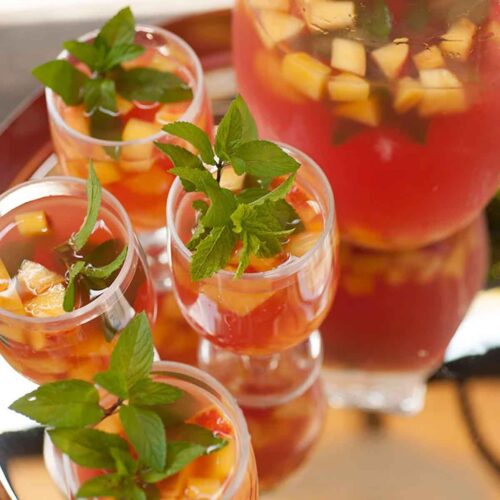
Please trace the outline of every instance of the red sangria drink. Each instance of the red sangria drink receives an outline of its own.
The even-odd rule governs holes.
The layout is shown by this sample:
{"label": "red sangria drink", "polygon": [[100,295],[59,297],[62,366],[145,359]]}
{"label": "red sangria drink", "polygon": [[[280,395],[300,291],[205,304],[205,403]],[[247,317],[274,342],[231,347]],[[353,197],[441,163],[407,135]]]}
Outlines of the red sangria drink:
{"label": "red sangria drink", "polygon": [[262,408],[242,407],[252,440],[252,445],[255,453],[260,490],[265,491],[276,487],[293,474],[306,462],[310,454],[321,435],[327,412],[327,400],[322,380],[317,378],[305,392],[294,397],[290,401],[280,404]]}
{"label": "red sangria drink", "polygon": [[152,320],[155,315],[155,295],[142,250],[132,230],[130,221],[124,209],[112,195],[103,191],[101,205],[89,202],[84,181],[60,177],[28,182],[12,189],[0,196],[0,353],[20,373],[38,383],[74,377],[89,379],[97,372],[106,368],[116,339],[116,334],[137,312],[145,311]]}
{"label": "red sangria drink", "polygon": [[341,278],[334,306],[321,328],[325,351],[325,375],[332,403],[336,405],[351,405],[369,409],[410,413],[418,412],[423,407],[426,378],[441,365],[447,347],[466,313],[474,297],[484,283],[488,267],[488,239],[484,219],[480,218],[466,229],[441,242],[419,250],[396,253],[384,253],[360,249],[349,245],[341,245]]}
{"label": "red sangria drink", "polygon": [[496,1],[469,2],[458,0],[362,0],[339,1],[315,0],[238,0],[234,11],[233,36],[234,58],[239,87],[253,113],[264,137],[289,143],[308,154],[323,167],[334,189],[341,235],[346,241],[375,249],[396,250],[413,249],[441,240],[472,222],[493,195],[500,182],[497,131],[500,125],[500,101],[498,97],[500,61],[500,11]]}

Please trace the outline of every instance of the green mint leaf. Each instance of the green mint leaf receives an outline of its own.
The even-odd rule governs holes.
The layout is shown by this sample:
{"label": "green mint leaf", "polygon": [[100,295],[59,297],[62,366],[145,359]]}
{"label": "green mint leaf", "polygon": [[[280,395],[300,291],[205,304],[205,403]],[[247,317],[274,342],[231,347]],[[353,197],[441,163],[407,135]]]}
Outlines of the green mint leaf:
{"label": "green mint leaf", "polygon": [[205,453],[208,454],[216,451],[227,445],[227,440],[216,436],[212,431],[198,425],[183,423],[169,430],[168,434],[170,442],[179,441],[188,442],[200,445],[205,448]]}
{"label": "green mint leaf", "polygon": [[118,473],[125,475],[130,475],[135,474],[138,468],[138,463],[134,459],[130,453],[127,443],[124,441],[127,445],[125,449],[122,447],[113,447],[110,443],[109,453],[112,457],[114,461],[115,468]]}
{"label": "green mint leaf", "polygon": [[129,6],[120,11],[103,25],[99,32],[98,39],[104,41],[108,47],[112,47],[116,45],[127,44],[132,44],[135,38],[135,19]]}
{"label": "green mint leaf", "polygon": [[138,100],[138,101],[166,103],[184,101],[192,99],[193,94],[188,84],[177,76],[171,73],[162,72],[151,68],[136,68],[126,71],[121,69],[114,72],[114,77],[117,92],[124,98],[130,101]]}
{"label": "green mint leaf", "polygon": [[86,64],[91,70],[96,70],[97,68],[96,64],[99,58],[99,53],[95,46],[91,44],[85,42],[81,42],[77,40],[71,40],[63,43],[63,47],[72,55],[77,59],[82,62]]}
{"label": "green mint leaf", "polygon": [[69,242],[72,247],[77,251],[81,250],[87,242],[94,228],[97,221],[101,204],[102,190],[101,185],[95,173],[92,160],[90,160],[89,169],[89,176],[87,182],[87,213],[82,226],[76,234],[72,235]]}
{"label": "green mint leaf", "polygon": [[90,265],[86,265],[81,271],[83,275],[90,278],[99,279],[104,279],[108,278],[122,267],[127,255],[128,248],[129,247],[125,246],[117,257],[113,261],[108,264],[101,267],[95,267]]}
{"label": "green mint leaf", "polygon": [[229,260],[233,251],[236,240],[236,236],[228,226],[219,226],[213,228],[205,239],[201,241],[192,257],[192,262],[190,270],[191,278],[195,281],[210,277],[219,270],[224,268]]}
{"label": "green mint leaf", "polygon": [[162,130],[172,135],[183,139],[190,143],[197,149],[203,161],[208,164],[213,165],[215,164],[214,152],[209,138],[205,131],[193,124],[188,122],[173,122],[175,123],[170,123],[164,126]]}
{"label": "green mint leaf", "polygon": [[209,206],[205,201],[201,200],[196,200],[192,202],[192,207],[202,215],[206,214],[209,208]]}
{"label": "green mint leaf", "polygon": [[135,44],[119,44],[113,46],[106,55],[103,63],[102,63],[104,71],[113,69],[116,66],[124,62],[135,59],[145,52],[145,48],[143,46]]}
{"label": "green mint leaf", "polygon": [[187,248],[192,251],[196,250],[201,241],[207,237],[210,231],[209,229],[204,226],[200,221],[194,231],[189,241],[186,245]]}
{"label": "green mint leaf", "polygon": [[163,404],[170,404],[180,399],[184,392],[175,387],[164,383],[155,382],[148,378],[140,380],[129,390],[129,404],[141,406],[151,406]]}
{"label": "green mint leaf", "polygon": [[280,222],[281,226],[288,230],[289,229],[293,229],[295,232],[302,231],[305,229],[304,225],[299,215],[296,211],[293,206],[289,204],[286,200],[278,200],[270,206],[271,214]]}
{"label": "green mint leaf", "polygon": [[[87,82],[85,86],[84,99],[86,111],[90,119],[90,132],[91,136],[99,139],[111,141],[117,141],[121,140],[122,134],[122,123],[117,110],[115,84],[112,80],[106,79],[94,79]],[[109,146],[106,151],[109,153]]]}
{"label": "green mint leaf", "polygon": [[73,427],[82,427],[98,423],[105,414],[99,404],[99,395],[96,389],[92,384],[78,380],[66,380],[42,385],[37,389],[14,402],[9,408],[43,425],[62,428]]}
{"label": "green mint leaf", "polygon": [[77,277],[81,272],[86,264],[82,261],[78,261],[71,266],[68,273],[68,281],[63,300],[63,307],[64,311],[69,312],[73,311],[75,303],[76,289],[75,281]]}
{"label": "green mint leaf", "polygon": [[233,101],[225,115],[218,126],[215,141],[215,152],[219,158],[226,161],[230,161],[234,150],[240,145],[243,135],[243,119],[236,103]]}
{"label": "green mint leaf", "polygon": [[361,6],[358,18],[361,28],[365,30],[371,41],[375,41],[382,42],[387,40],[392,30],[392,18],[390,10],[385,0],[372,0],[371,7]]}
{"label": "green mint leaf", "polygon": [[284,151],[277,145],[271,142],[259,140],[243,143],[234,150],[231,157],[231,162],[235,171],[239,175],[246,173],[259,177],[275,177],[296,172],[300,166],[298,162]]}
{"label": "green mint leaf", "polygon": [[149,470],[141,473],[141,478],[147,483],[156,483],[179,472],[192,462],[206,453],[206,448],[200,444],[178,441],[167,443],[167,459],[165,468],[160,472]]}
{"label": "green mint leaf", "polygon": [[110,450],[120,450],[128,454],[128,446],[127,442],[117,435],[104,432],[94,429],[59,429],[52,429],[48,432],[51,439],[55,446],[64,453],[74,462],[83,467],[113,469],[115,468],[115,459]]}
{"label": "green mint leaf", "polygon": [[267,193],[255,200],[249,203],[254,206],[260,205],[268,201],[274,202],[284,198],[289,193],[293,186],[295,181],[296,175],[292,174],[283,182],[273,190]]}
{"label": "green mint leaf", "polygon": [[164,426],[162,420],[155,412],[134,406],[122,406],[119,411],[120,419],[128,438],[136,451],[142,463],[154,470],[158,471],[162,471],[165,466],[166,456],[167,452],[166,447],[166,438]]}
{"label": "green mint leaf", "polygon": [[112,473],[95,477],[87,481],[80,487],[75,496],[78,498],[100,497],[109,496],[122,499],[126,498],[129,499],[130,492],[137,488],[133,478],[116,473]]}
{"label": "green mint leaf", "polygon": [[127,399],[130,389],[140,380],[148,377],[153,362],[154,352],[151,330],[146,314],[143,311],[132,319],[122,331],[112,354],[108,371],[103,373],[98,374],[93,378],[98,384],[112,393],[123,399]]}
{"label": "green mint leaf", "polygon": [[253,141],[258,139],[258,131],[256,123],[253,117],[250,112],[248,107],[246,103],[239,94],[234,101],[234,105],[240,113],[242,129],[241,142],[248,142]]}
{"label": "green mint leaf", "polygon": [[247,232],[243,232],[242,237],[243,245],[241,250],[239,254],[239,259],[238,266],[235,273],[235,279],[240,278],[248,267],[250,263],[250,259],[252,254],[257,254],[259,247],[259,240]]}
{"label": "green mint leaf", "polygon": [[80,104],[83,99],[84,85],[89,80],[87,76],[78,70],[66,60],[53,60],[39,66],[34,69],[32,73],[44,86],[48,87],[61,97],[66,105],[70,106]]}

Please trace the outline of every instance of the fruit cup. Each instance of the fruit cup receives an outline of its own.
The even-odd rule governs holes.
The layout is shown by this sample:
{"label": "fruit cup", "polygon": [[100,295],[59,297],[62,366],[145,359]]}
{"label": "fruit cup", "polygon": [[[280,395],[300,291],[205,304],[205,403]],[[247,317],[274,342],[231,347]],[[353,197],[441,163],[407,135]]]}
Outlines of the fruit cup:
{"label": "fruit cup", "polygon": [[500,11],[496,2],[488,0],[472,6],[461,0],[434,1],[378,0],[325,1],[321,0],[237,0],[233,18],[234,59],[239,87],[253,114],[264,137],[289,143],[313,157],[324,169],[334,189],[342,238],[356,244],[376,249],[397,250],[417,248],[442,239],[467,226],[478,216],[500,184],[497,131],[500,126],[500,105],[498,81],[500,54]]}
{"label": "fruit cup", "polygon": [[59,251],[62,245],[79,229],[87,210],[86,184],[82,180],[63,177],[53,177],[42,180],[31,181],[7,191],[0,199],[0,353],[20,373],[39,384],[69,378],[91,379],[95,373],[106,369],[115,343],[114,334],[123,328],[136,313],[146,311],[150,320],[154,320],[156,309],[154,288],[146,264],[144,255],[126,212],[115,197],[104,190],[98,219],[90,238],[77,257],[86,256],[97,265],[105,265],[126,245],[127,251],[122,267],[107,280],[95,282],[91,288],[77,288],[75,309],[68,313],[62,307],[67,285],[67,253]]}

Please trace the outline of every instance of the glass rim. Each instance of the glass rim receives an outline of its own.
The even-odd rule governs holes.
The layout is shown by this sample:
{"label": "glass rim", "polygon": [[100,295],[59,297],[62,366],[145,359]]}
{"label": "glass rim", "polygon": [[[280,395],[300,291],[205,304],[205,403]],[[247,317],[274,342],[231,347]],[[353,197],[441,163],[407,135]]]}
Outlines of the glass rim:
{"label": "glass rim", "polygon": [[[324,219],[325,223],[319,239],[304,255],[293,260],[290,260],[279,266],[270,270],[262,271],[254,273],[245,273],[240,277],[238,281],[249,280],[260,280],[270,278],[278,278],[298,272],[305,262],[312,258],[312,257],[322,245],[336,223],[336,215],[334,195],[331,185],[322,168],[310,156],[294,147],[280,142],[275,142],[280,148],[289,153],[295,158],[305,164],[312,169],[314,175],[319,178],[320,184],[325,186],[327,197],[327,217]],[[174,219],[174,208],[173,210],[174,199],[183,188],[180,179],[176,177],[169,192],[167,200],[167,226],[169,238],[172,238],[176,246],[190,263],[192,259],[192,253],[182,241],[177,231]],[[222,269],[209,278],[204,278],[202,281],[213,279],[217,276],[229,278],[234,277],[235,272]],[[298,176],[300,176],[300,167],[298,171]]]}
{"label": "glass rim", "polygon": [[[197,113],[201,110],[205,85],[204,74],[201,63],[197,55],[189,44],[179,36],[171,32],[160,27],[149,25],[136,25],[135,32],[156,33],[160,33],[166,40],[174,42],[181,46],[184,51],[188,54],[194,65],[195,71],[195,80],[197,83],[192,100],[185,112],[177,119],[183,121],[193,122]],[[170,135],[162,130],[148,137],[126,141],[114,141],[95,138],[84,134],[74,129],[67,124],[55,106],[54,92],[49,87],[45,88],[46,103],[49,116],[60,127],[68,134],[79,140],[91,144],[106,147],[121,147],[131,145],[145,144]],[[98,28],[79,37],[77,40],[81,42],[86,42],[92,39],[100,32]],[[67,50],[63,50],[57,57],[57,59],[66,59],[70,55]]]}
{"label": "glass rim", "polygon": [[[125,260],[117,276],[110,286],[106,288],[102,294],[84,306],[56,317],[42,318],[19,315],[0,307],[0,318],[7,318],[18,323],[30,325],[53,326],[59,330],[76,321],[87,322],[99,316],[108,300],[119,291],[121,284],[127,279],[134,260],[138,258],[135,237],[131,222],[125,210],[116,197],[103,188],[102,193],[102,200],[109,204],[117,213],[120,222],[124,227],[127,239],[126,244],[128,248]],[[63,183],[81,187],[84,191],[86,187],[86,181],[78,178],[62,176],[52,176],[41,179],[31,180],[13,187],[0,195],[0,219],[15,209],[10,209],[2,213],[1,206],[5,199],[20,190],[34,185],[50,183]],[[42,199],[53,195],[48,195],[38,199]],[[56,196],[71,196],[61,194]]]}

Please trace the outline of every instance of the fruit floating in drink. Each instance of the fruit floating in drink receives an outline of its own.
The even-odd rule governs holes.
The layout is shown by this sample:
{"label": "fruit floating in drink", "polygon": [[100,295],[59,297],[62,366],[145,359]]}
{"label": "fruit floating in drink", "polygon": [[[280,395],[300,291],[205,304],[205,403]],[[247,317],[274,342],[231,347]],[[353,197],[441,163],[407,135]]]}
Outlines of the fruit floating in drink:
{"label": "fruit floating in drink", "polygon": [[423,403],[422,397],[403,401],[408,395],[418,391],[428,376],[440,366],[446,349],[476,294],[483,287],[488,267],[488,240],[484,218],[479,218],[472,225],[442,242],[414,251],[395,253],[384,253],[364,250],[347,245],[341,246],[341,277],[335,302],[330,313],[321,328],[325,351],[326,379],[329,383],[333,403],[347,404],[399,411],[417,411]]}
{"label": "fruit floating in drink", "polygon": [[153,320],[155,312],[155,295],[142,252],[125,211],[114,197],[104,191],[100,208],[94,204],[95,224],[87,214],[88,206],[85,183],[79,180],[56,177],[50,179],[28,182],[12,189],[0,197],[0,352],[18,372],[38,383],[74,377],[89,379],[95,373],[106,368],[114,345],[116,332],[124,326],[136,312],[146,311]]}
{"label": "fruit floating in drink", "polygon": [[412,249],[443,239],[472,222],[493,195],[500,182],[497,131],[500,126],[500,101],[497,81],[500,68],[500,10],[495,2],[487,0],[480,2],[417,0],[326,1],[322,0],[239,0],[234,11],[233,37],[234,59],[240,89],[255,116],[263,137],[288,143],[307,153],[323,167],[334,189],[341,235],[350,242],[377,249]]}
{"label": "fruit floating in drink", "polygon": [[176,120],[191,121],[211,134],[212,122],[210,106],[206,95],[201,64],[194,52],[183,40],[171,33],[156,27],[136,26],[130,9],[125,8],[103,26],[100,30],[64,44],[65,50],[56,61],[51,61],[35,69],[33,74],[47,87],[46,94],[51,132],[61,171],[66,175],[87,178],[89,157],[94,160],[94,167],[101,182],[125,207],[136,230],[141,233],[154,231],[165,226],[165,203],[173,178],[168,172],[172,164],[154,148],[153,141],[176,142],[161,131],[162,126]]}

